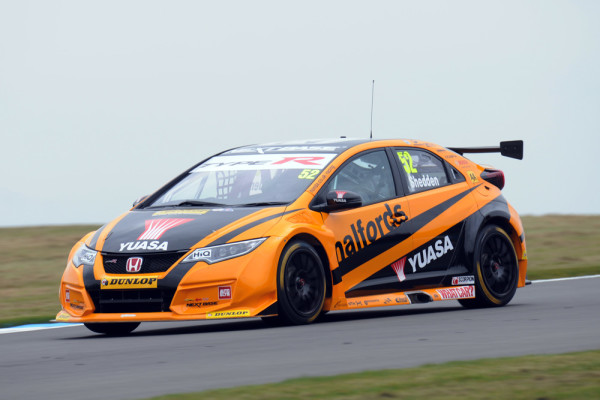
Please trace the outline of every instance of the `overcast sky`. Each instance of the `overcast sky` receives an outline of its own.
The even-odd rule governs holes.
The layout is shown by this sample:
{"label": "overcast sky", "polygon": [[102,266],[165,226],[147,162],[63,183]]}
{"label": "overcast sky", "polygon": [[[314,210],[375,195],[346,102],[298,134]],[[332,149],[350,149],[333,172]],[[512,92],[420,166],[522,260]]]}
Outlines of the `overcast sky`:
{"label": "overcast sky", "polygon": [[375,79],[374,138],[411,138],[427,140],[446,146],[495,145],[501,140],[524,139],[525,159],[519,161],[495,155],[476,155],[471,159],[503,169],[506,176],[505,196],[522,215],[554,213],[600,214],[600,22],[600,1],[304,1],[295,3],[278,1],[27,1],[0,0],[0,133],[1,137],[0,226],[84,223],[102,224],[125,212],[137,197],[150,193],[199,160],[233,146],[272,141],[340,137],[368,137],[370,119],[371,81]]}

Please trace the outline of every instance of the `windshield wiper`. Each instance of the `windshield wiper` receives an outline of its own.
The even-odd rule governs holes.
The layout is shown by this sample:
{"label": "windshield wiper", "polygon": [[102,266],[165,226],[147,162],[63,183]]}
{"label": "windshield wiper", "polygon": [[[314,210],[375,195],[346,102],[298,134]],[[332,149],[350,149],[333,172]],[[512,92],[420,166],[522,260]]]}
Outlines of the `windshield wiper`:
{"label": "windshield wiper", "polygon": [[171,205],[176,207],[185,206],[217,206],[221,207],[222,206],[226,206],[226,204],[205,201],[191,200],[186,200],[177,204]]}
{"label": "windshield wiper", "polygon": [[290,203],[288,202],[256,202],[252,203],[249,203],[236,205],[236,206],[241,207],[250,207],[267,206],[286,205]]}

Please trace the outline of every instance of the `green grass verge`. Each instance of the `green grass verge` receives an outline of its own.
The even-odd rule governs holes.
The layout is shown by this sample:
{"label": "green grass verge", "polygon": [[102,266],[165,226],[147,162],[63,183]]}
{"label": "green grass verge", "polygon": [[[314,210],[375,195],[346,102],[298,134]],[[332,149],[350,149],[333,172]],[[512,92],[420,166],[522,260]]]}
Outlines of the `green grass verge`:
{"label": "green grass verge", "polygon": [[[71,247],[81,237],[99,226],[48,226],[44,227],[10,228],[0,228],[0,312],[0,326],[46,321],[53,318],[60,307],[57,296],[59,283]],[[540,217],[523,217],[527,241],[529,264],[528,279],[539,279],[600,274],[600,231],[600,216],[565,216],[551,215]]]}
{"label": "green grass verge", "polygon": [[566,399],[600,399],[600,350],[558,355],[531,356],[448,363],[404,369],[376,371],[327,377],[293,379],[274,384],[247,386],[185,394],[177,394],[155,397],[151,400],[184,400],[201,399],[205,400],[302,399],[352,400],[365,399],[454,399],[458,400],[503,399],[553,400]]}

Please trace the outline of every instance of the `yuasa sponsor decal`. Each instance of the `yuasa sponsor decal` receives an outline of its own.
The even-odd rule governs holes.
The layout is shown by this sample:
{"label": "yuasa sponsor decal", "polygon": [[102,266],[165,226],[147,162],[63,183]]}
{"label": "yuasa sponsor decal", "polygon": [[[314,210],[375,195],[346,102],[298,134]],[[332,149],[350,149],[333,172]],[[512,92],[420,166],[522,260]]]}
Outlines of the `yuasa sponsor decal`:
{"label": "yuasa sponsor decal", "polygon": [[230,311],[225,311],[219,312],[207,313],[206,318],[208,319],[212,319],[233,318],[246,317],[250,316],[250,311],[248,310],[234,310]]}
{"label": "yuasa sponsor decal", "polygon": [[344,197],[347,192],[345,191],[335,191],[336,193],[336,198],[332,200],[334,200],[334,202],[341,203],[345,203],[346,201],[346,199]]}
{"label": "yuasa sponsor decal", "polygon": [[474,286],[459,286],[461,287],[452,288],[438,289],[436,290],[443,300],[458,299],[467,298],[471,298],[475,297],[475,290]]}
{"label": "yuasa sponsor decal", "polygon": [[421,188],[427,188],[440,186],[439,178],[435,177],[430,177],[429,175],[425,175],[420,178],[416,178],[409,174],[409,184],[412,189]]}
{"label": "yuasa sponsor decal", "polygon": [[433,261],[443,256],[450,251],[454,249],[451,241],[448,236],[445,236],[443,240],[438,240],[432,245],[431,245],[409,258],[409,262],[412,268],[413,273],[417,271],[417,267],[421,269],[425,268],[429,264]]}
{"label": "yuasa sponsor decal", "polygon": [[106,278],[102,279],[101,284],[101,289],[137,289],[156,288],[157,286],[158,276],[145,276],[147,277],[123,278]]}
{"label": "yuasa sponsor decal", "polygon": [[168,242],[166,241],[162,242],[158,241],[140,241],[136,242],[132,242],[122,243],[121,242],[119,251],[121,252],[123,251],[146,250],[159,250],[166,251],[168,248]]}
{"label": "yuasa sponsor decal", "polygon": [[406,257],[402,257],[402,258],[392,264],[392,267],[396,273],[397,276],[400,282],[404,281],[406,278],[404,273],[404,269],[406,260]]}
{"label": "yuasa sponsor decal", "polygon": [[150,220],[145,221],[145,230],[137,239],[138,241],[143,240],[158,240],[166,231],[171,229],[177,226],[184,224],[193,220],[194,219],[180,218],[168,218],[164,219],[160,219]]}
{"label": "yuasa sponsor decal", "polygon": [[471,285],[475,283],[475,280],[473,275],[469,275],[471,276],[463,276],[453,277],[452,280],[452,285]]}
{"label": "yuasa sponsor decal", "polygon": [[395,230],[403,223],[409,219],[402,210],[399,204],[394,205],[393,211],[388,203],[384,204],[385,210],[382,214],[369,221],[364,226],[362,220],[358,219],[355,223],[351,224],[350,229],[353,235],[346,235],[343,240],[335,243],[336,255],[339,263],[340,262],[377,241],[387,234]]}
{"label": "yuasa sponsor decal", "polygon": [[231,299],[232,297],[232,293],[231,286],[219,286],[218,289],[218,297],[220,300],[223,299]]}
{"label": "yuasa sponsor decal", "polygon": [[143,262],[143,258],[139,257],[131,257],[127,259],[126,266],[126,271],[130,273],[135,273],[140,271]]}

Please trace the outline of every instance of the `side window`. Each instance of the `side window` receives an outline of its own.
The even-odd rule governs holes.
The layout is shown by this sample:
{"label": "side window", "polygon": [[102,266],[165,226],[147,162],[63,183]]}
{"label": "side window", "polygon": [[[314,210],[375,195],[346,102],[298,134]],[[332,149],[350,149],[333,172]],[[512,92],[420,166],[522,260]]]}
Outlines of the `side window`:
{"label": "side window", "polygon": [[396,197],[395,187],[390,165],[385,150],[378,150],[359,155],[343,166],[330,180],[325,187],[324,193],[336,190],[351,191],[360,195],[363,201],[363,205],[371,204],[390,199]]}
{"label": "side window", "polygon": [[395,152],[401,165],[400,169],[401,174],[405,177],[409,194],[420,192],[447,185],[449,181],[442,161],[425,150],[412,149],[396,149]]}

